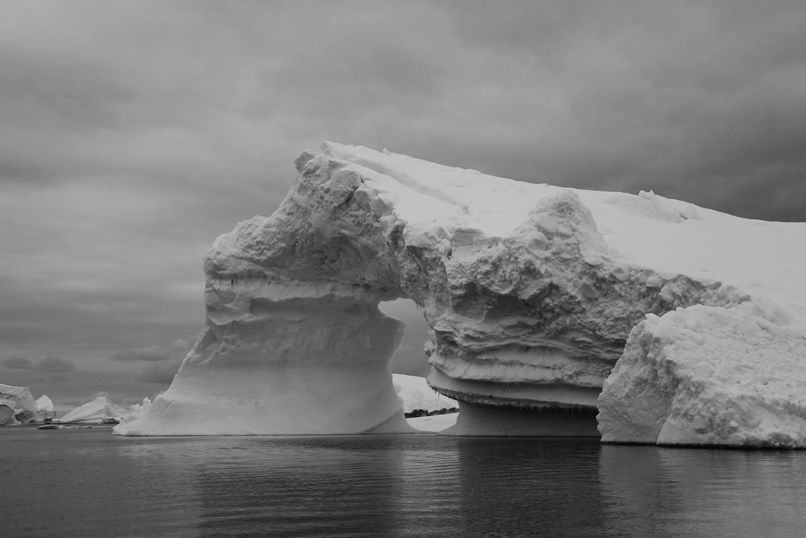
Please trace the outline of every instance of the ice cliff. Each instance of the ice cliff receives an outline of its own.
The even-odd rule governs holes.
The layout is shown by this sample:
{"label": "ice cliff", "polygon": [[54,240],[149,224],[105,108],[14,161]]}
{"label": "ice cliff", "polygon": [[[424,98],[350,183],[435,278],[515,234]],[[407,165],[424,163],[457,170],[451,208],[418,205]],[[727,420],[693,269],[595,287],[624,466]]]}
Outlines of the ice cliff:
{"label": "ice cliff", "polygon": [[[679,351],[654,364],[653,331],[701,310],[759,320],[794,336],[802,335],[804,279],[799,270],[806,258],[806,227],[748,221],[654,195],[586,191],[509,180],[362,147],[326,143],[319,153],[304,152],[297,160],[298,180],[273,216],[252,218],[216,240],[205,260],[207,322],[168,391],[156,399],[143,417],[117,427],[123,434],[290,434],[407,431],[388,365],[405,327],[377,310],[380,301],[407,297],[421,307],[431,335],[425,349],[431,366],[429,385],[460,402],[461,414],[451,432],[500,435],[597,435],[596,412],[601,407],[600,428],[605,440],[657,442],[639,411],[647,404],[641,394],[652,394],[651,404],[672,402],[645,419],[662,423],[674,415],[674,437],[694,427],[705,442],[723,442],[721,430],[703,431],[702,418],[689,425],[687,413],[675,414],[676,391],[699,380],[679,367],[662,383],[651,372],[697,352]],[[719,337],[705,328],[703,338],[714,338],[714,363],[730,364],[731,355],[718,353]],[[787,360],[796,361],[799,346],[785,348]],[[804,408],[793,402],[787,411],[796,415]],[[707,376],[701,383],[734,382]],[[756,370],[727,372],[753,377]],[[605,387],[605,381],[621,357],[621,363]],[[662,334],[675,342],[671,328]]]}

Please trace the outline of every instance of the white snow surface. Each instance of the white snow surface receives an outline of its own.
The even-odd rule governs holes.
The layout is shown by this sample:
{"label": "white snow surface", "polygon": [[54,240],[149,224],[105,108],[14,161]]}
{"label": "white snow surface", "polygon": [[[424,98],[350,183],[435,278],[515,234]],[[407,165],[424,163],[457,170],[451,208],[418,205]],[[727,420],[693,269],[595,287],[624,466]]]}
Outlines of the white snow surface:
{"label": "white snow surface", "polygon": [[504,179],[471,170],[444,166],[403,155],[386,152],[380,153],[367,147],[325,143],[325,152],[337,158],[387,175],[374,175],[358,168],[365,180],[365,188],[375,190],[378,196],[392,202],[399,218],[418,228],[409,232],[412,237],[447,237],[458,228],[476,229],[490,237],[505,237],[517,232],[517,228],[529,220],[529,214],[539,202],[562,192],[574,192],[591,212],[605,245],[604,251],[621,263],[651,268],[659,273],[682,274],[705,282],[720,281],[755,297],[771,300],[781,309],[782,322],[806,324],[806,223],[782,223],[740,218],[644,191],[637,194],[576,189]]}
{"label": "white snow surface", "polygon": [[407,413],[419,409],[427,411],[435,411],[458,407],[458,402],[439,393],[430,387],[425,378],[402,374],[393,374],[393,384],[396,392],[403,402],[403,411]]}
{"label": "white snow surface", "polygon": [[[781,432],[761,435],[709,433],[708,429],[758,378],[791,376],[788,369],[804,360],[800,346],[793,343],[765,356],[765,367],[733,367],[738,361],[728,350],[739,343],[755,350],[765,334],[779,330],[791,343],[806,334],[806,224],[765,222],[739,218],[646,192],[637,195],[574,189],[504,179],[358,146],[325,143],[320,154],[303,153],[296,162],[301,175],[279,209],[272,216],[251,218],[216,240],[205,260],[207,323],[168,391],[157,398],[142,417],[115,431],[130,434],[352,433],[407,430],[388,370],[388,360],[400,340],[402,325],[377,312],[378,301],[406,296],[422,307],[431,331],[429,382],[443,394],[476,405],[601,409],[600,429],[606,441],[659,442],[638,432],[642,408],[648,404],[637,397],[621,405],[613,390],[640,393],[651,370],[668,366],[654,357],[667,353],[683,371],[675,387],[702,382],[726,396],[697,411],[711,421],[668,420],[662,443],[690,442],[692,430],[704,444],[767,443],[763,439],[799,438],[789,421],[780,422]],[[655,331],[654,318],[679,326],[709,324],[707,357],[673,346],[678,337],[658,338],[662,346],[647,357],[634,342]],[[769,330],[722,331],[723,316],[765,323]],[[683,390],[651,400],[696,398],[705,392]],[[634,367],[616,367],[600,400],[596,398],[617,361]],[[749,399],[745,405],[767,405],[768,399]],[[699,305],[716,313],[714,318],[703,317]],[[791,401],[792,394],[780,393],[780,401]],[[767,381],[773,392],[784,385]],[[721,375],[704,375],[709,367]]]}

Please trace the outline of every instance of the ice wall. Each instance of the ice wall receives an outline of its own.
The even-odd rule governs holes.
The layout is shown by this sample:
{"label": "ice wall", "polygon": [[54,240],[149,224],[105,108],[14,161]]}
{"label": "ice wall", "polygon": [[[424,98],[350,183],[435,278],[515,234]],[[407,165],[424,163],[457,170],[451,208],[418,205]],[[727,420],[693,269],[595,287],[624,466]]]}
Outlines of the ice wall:
{"label": "ice wall", "polygon": [[298,180],[274,215],[241,222],[233,232],[217,238],[205,260],[207,324],[170,387],[141,418],[117,427],[118,434],[273,434],[352,433],[406,430],[387,364],[400,338],[402,325],[378,312],[378,302],[403,297],[421,306],[431,334],[426,350],[431,368],[429,383],[441,393],[459,401],[462,414],[454,433],[561,435],[596,435],[597,399],[633,328],[646,317],[698,304],[727,310],[750,301],[759,277],[741,264],[744,246],[727,247],[737,230],[753,236],[752,223],[648,193],[633,195],[575,190],[503,179],[357,146],[325,144],[319,154],[304,152],[297,160]]}
{"label": "ice wall", "polygon": [[[218,278],[207,283],[208,323],[194,348],[183,363],[168,392],[156,398],[142,419],[120,425],[119,430],[129,434],[169,435],[174,434],[278,434],[357,433],[377,429],[408,431],[393,385],[388,363],[402,335],[402,324],[382,314],[375,305],[359,299],[348,290],[297,290],[296,296],[280,296],[265,281],[243,280],[234,285]],[[298,297],[312,292],[321,296]]]}

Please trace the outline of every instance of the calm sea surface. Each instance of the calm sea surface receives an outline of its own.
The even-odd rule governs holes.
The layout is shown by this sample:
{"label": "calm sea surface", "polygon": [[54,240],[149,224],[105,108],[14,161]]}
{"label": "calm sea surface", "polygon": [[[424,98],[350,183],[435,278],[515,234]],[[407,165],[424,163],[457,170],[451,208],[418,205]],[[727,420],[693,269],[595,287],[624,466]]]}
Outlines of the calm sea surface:
{"label": "calm sea surface", "polygon": [[665,449],[649,447],[603,446],[591,441],[438,437],[433,435],[271,438],[267,437],[153,438],[113,438],[109,429],[42,431],[32,429],[0,428],[0,537],[43,536],[452,536],[681,536],[806,537],[806,452]]}

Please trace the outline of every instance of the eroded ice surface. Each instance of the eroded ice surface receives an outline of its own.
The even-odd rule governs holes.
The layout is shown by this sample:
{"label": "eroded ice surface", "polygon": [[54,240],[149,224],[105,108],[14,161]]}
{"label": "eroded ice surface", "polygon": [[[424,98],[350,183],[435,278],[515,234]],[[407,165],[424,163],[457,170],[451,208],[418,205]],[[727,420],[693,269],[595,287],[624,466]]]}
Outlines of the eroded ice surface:
{"label": "eroded ice surface", "polygon": [[[721,312],[741,312],[802,335],[806,287],[801,269],[806,259],[806,228],[801,224],[768,223],[737,218],[644,192],[637,195],[579,190],[509,180],[361,147],[328,143],[319,154],[304,152],[297,160],[298,180],[274,215],[249,219],[216,240],[205,260],[207,322],[171,386],[140,418],[117,428],[118,433],[139,434],[351,433],[408,430],[387,364],[399,341],[403,325],[378,311],[379,301],[405,297],[419,305],[429,326],[429,385],[461,403],[462,411],[457,432],[499,433],[596,435],[595,411],[602,407],[602,432],[624,431],[617,417],[633,415],[614,411],[619,399],[598,396],[635,326],[649,314],[659,317],[671,311],[685,319],[697,304]],[[619,368],[612,386],[647,385],[634,368]],[[732,358],[725,352],[713,358],[728,365]]]}
{"label": "eroded ice surface", "polygon": [[623,356],[607,381],[600,397],[599,423],[603,441],[660,444],[714,445],[758,447],[806,447],[806,372],[803,366],[806,359],[806,337],[794,327],[773,323],[765,312],[760,312],[748,303],[732,309],[696,306],[668,313],[661,317],[650,316],[632,331]]}

